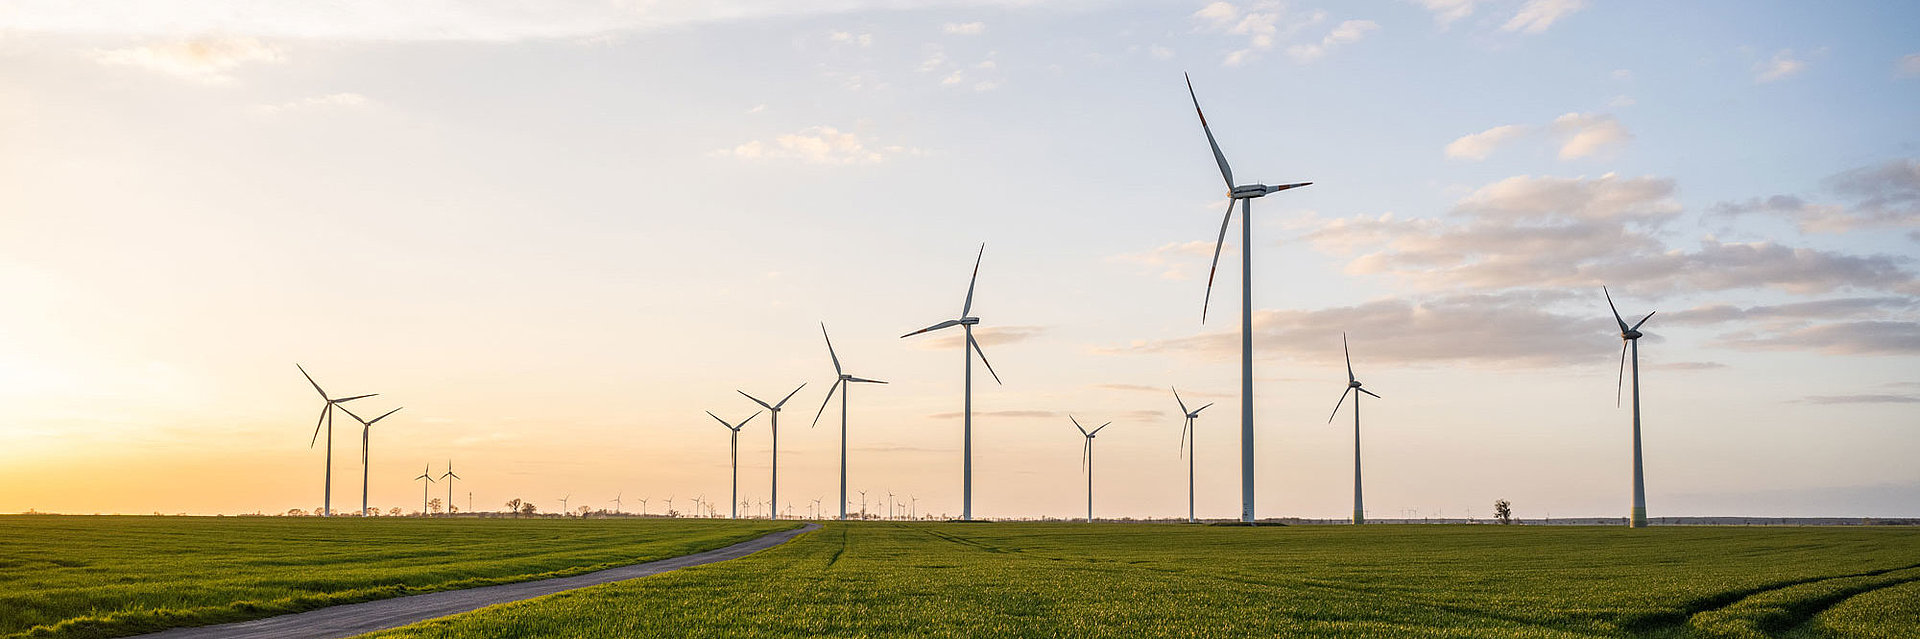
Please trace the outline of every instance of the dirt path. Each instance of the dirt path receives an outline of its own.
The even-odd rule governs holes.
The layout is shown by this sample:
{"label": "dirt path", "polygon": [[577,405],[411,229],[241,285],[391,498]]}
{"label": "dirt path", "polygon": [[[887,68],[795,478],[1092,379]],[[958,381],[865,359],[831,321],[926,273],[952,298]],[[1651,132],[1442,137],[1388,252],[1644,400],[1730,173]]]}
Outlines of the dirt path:
{"label": "dirt path", "polygon": [[808,524],[800,528],[774,533],[720,549],[566,577],[439,592],[328,607],[305,612],[235,623],[172,629],[139,637],[157,639],[235,639],[240,638],[317,639],[344,638],[466,612],[493,605],[514,602],[574,589],[654,575],[672,570],[738,558],[785,543],[797,535],[820,528],[819,524]]}

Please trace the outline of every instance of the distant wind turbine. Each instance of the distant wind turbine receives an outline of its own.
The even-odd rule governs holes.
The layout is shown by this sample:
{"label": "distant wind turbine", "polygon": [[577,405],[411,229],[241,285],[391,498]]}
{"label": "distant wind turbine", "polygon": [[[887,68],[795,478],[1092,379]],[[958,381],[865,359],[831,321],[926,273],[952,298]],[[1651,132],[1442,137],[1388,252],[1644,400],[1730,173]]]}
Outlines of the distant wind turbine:
{"label": "distant wind turbine", "polygon": [[730,431],[730,450],[732,474],[732,496],[730,500],[730,518],[738,519],[738,437],[741,429],[761,412],[756,412],[738,424],[732,424],[708,411],[707,414],[719,422]]}
{"label": "distant wind turbine", "polygon": [[423,496],[422,517],[429,516],[428,505],[430,486],[435,481],[430,472],[430,464],[423,469],[423,474],[415,478],[415,480],[426,480],[423,484]]}
{"label": "distant wind turbine", "polygon": [[1087,474],[1087,520],[1090,524],[1092,520],[1093,490],[1093,475],[1092,456],[1093,442],[1098,432],[1113,422],[1108,422],[1089,431],[1079,424],[1076,419],[1069,415],[1070,419],[1085,438],[1083,449],[1083,469]]}
{"label": "distant wind turbine", "polygon": [[674,496],[671,495],[664,500],[668,509],[665,516],[672,517],[676,517],[677,515],[673,509]]}
{"label": "distant wind turbine", "polygon": [[647,504],[649,500],[645,498],[637,499],[642,505],[642,511],[640,514],[641,517],[647,517]]}
{"label": "distant wind turbine", "polygon": [[1630,326],[1623,320],[1610,297],[1610,293],[1603,285],[1603,290],[1621,333],[1623,343],[1621,369],[1616,388],[1616,406],[1620,401],[1620,388],[1624,381],[1628,350],[1632,351],[1632,381],[1634,391],[1632,395],[1632,463],[1632,486],[1633,498],[1629,526],[1636,528],[1647,526],[1643,474],[1641,432],[1641,413],[1637,340],[1644,336],[1638,329],[1650,319],[1654,312],[1650,312],[1637,323]]}
{"label": "distant wind turbine", "polygon": [[450,459],[447,470],[441,477],[448,491],[447,506],[447,512],[448,516],[453,516],[453,481],[463,479],[454,473],[454,470]]}
{"label": "distant wind turbine", "polygon": [[820,518],[821,514],[821,503],[823,498],[817,497],[811,500],[810,512],[813,513],[813,518],[816,519]]}
{"label": "distant wind turbine", "polygon": [[806,383],[802,383],[780,401],[771,405],[753,396],[737,390],[741,394],[770,412],[772,444],[771,498],[777,500],[778,472],[778,416],[785,403],[804,387]]}
{"label": "distant wind turbine", "polygon": [[570,494],[558,500],[563,504],[560,512],[564,518],[568,513],[568,503],[570,499]]}
{"label": "distant wind turbine", "polygon": [[326,462],[323,493],[323,507],[321,516],[326,517],[331,516],[331,473],[332,435],[332,410],[339,404],[358,399],[375,396],[378,394],[369,394],[338,398],[332,398],[318,385],[302,366],[296,363],[297,368],[323,399],[325,403],[323,410],[316,424],[316,428],[310,443],[310,448],[316,444],[322,424],[326,429],[329,445],[326,451]]}
{"label": "distant wind turbine", "polygon": [[981,259],[984,253],[984,242],[976,257],[976,262],[959,318],[946,320],[925,328],[901,336],[902,338],[960,325],[966,334],[962,347],[964,364],[963,417],[963,505],[962,520],[971,520],[971,470],[972,466],[971,427],[971,388],[971,363],[974,355],[978,355],[998,385],[1001,383],[973,335],[973,327],[979,323],[979,318],[969,315]]}
{"label": "distant wind turbine", "polygon": [[1355,377],[1351,363],[1350,352],[1347,346],[1347,336],[1343,331],[1343,354],[1345,355],[1349,382],[1341,397],[1329,418],[1328,423],[1331,423],[1348,394],[1353,394],[1355,401],[1354,412],[1354,500],[1352,523],[1356,525],[1364,524],[1364,512],[1362,496],[1360,413],[1360,393],[1380,398],[1377,394],[1363,388],[1363,384]]}
{"label": "distant wind turbine", "polygon": [[616,506],[615,515],[621,514],[623,491],[616,494],[616,498],[610,501]]}
{"label": "distant wind turbine", "polygon": [[1270,194],[1312,184],[1308,182],[1279,185],[1252,184],[1236,186],[1230,168],[1201,111],[1189,77],[1187,81],[1190,94],[1219,169],[1229,189],[1229,203],[1217,240],[1203,305],[1202,323],[1204,323],[1219,256],[1231,220],[1234,203],[1240,203],[1242,210],[1242,271],[1241,373],[1242,495],[1243,501],[1242,520],[1250,523],[1256,520],[1254,509],[1254,439],[1252,349],[1251,257],[1253,246],[1250,229],[1251,201]]}
{"label": "distant wind turbine", "polygon": [[1176,388],[1173,392],[1184,417],[1181,446],[1189,461],[1189,524],[1197,521],[1195,514],[1194,465],[1196,439],[1197,434],[1194,430],[1194,425],[1201,411],[1214,404],[1209,403],[1196,409],[1189,409],[1180,398]]}
{"label": "distant wind turbine", "polygon": [[369,470],[370,466],[369,459],[370,429],[372,425],[402,409],[396,408],[371,420],[364,420],[344,406],[339,406],[340,410],[344,411],[352,418],[363,425],[362,447],[363,487],[361,516],[367,516],[369,508],[368,501]]}
{"label": "distant wind turbine", "polygon": [[[813,426],[817,426],[818,421],[837,390],[842,400],[841,405],[840,472],[839,500],[842,504],[840,508],[839,519],[843,520],[847,517],[845,504],[847,488],[846,476],[847,462],[847,406],[851,383],[863,383],[886,384],[887,382],[856,377],[845,373],[833,349],[826,328],[822,322],[822,332],[837,375],[813,422]],[[791,511],[791,502],[786,510]]]}

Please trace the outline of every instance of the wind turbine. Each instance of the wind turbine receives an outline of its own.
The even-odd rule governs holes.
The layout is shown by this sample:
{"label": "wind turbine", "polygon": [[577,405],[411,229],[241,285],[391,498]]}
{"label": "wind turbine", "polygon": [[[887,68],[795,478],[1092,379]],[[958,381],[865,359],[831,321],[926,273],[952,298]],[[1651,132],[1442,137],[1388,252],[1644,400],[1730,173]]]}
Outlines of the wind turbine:
{"label": "wind turbine", "polygon": [[1632,457],[1633,462],[1632,481],[1633,498],[1629,526],[1636,528],[1647,526],[1642,461],[1640,396],[1637,340],[1644,335],[1638,330],[1655,312],[1650,312],[1641,320],[1630,327],[1621,317],[1604,285],[1603,290],[1620,330],[1623,342],[1621,372],[1617,380],[1616,395],[1616,406],[1620,401],[1620,388],[1624,381],[1628,351],[1632,350],[1632,378],[1634,390],[1632,397],[1632,417],[1633,421],[1632,442],[1633,446]]}
{"label": "wind turbine", "polygon": [[563,517],[567,516],[568,510],[568,503],[570,499],[570,493],[568,495],[559,499],[563,505],[560,513]]}
{"label": "wind turbine", "polygon": [[362,447],[363,487],[361,516],[367,516],[368,509],[369,457],[370,427],[375,423],[402,409],[396,408],[371,420],[364,420],[342,405],[339,410],[345,411],[352,418],[363,425]]}
{"label": "wind turbine", "polygon": [[[813,426],[817,426],[818,421],[837,390],[841,398],[840,485],[839,500],[842,504],[840,508],[839,519],[843,520],[847,517],[845,504],[847,487],[846,479],[847,457],[847,406],[851,383],[865,383],[886,384],[887,382],[856,377],[845,373],[832,347],[826,328],[822,322],[822,330],[837,376],[813,422]],[[791,502],[787,509],[791,511]]]}
{"label": "wind turbine", "polygon": [[804,387],[805,382],[780,401],[771,405],[753,396],[737,390],[741,394],[770,412],[772,444],[771,498],[777,499],[778,453],[778,416],[785,403]]}
{"label": "wind turbine", "polygon": [[1355,401],[1354,412],[1354,504],[1352,518],[1352,523],[1356,525],[1364,524],[1362,493],[1360,421],[1360,393],[1380,398],[1377,394],[1363,388],[1362,382],[1358,381],[1353,372],[1346,334],[1343,331],[1343,354],[1345,355],[1349,382],[1327,422],[1331,423],[1348,394],[1353,394]]}
{"label": "wind turbine", "polygon": [[960,325],[965,333],[965,340],[962,346],[964,365],[963,418],[963,520],[971,520],[971,420],[972,358],[976,353],[992,375],[997,385],[1001,383],[973,335],[973,327],[979,323],[980,319],[969,315],[979,267],[984,251],[984,242],[976,257],[976,262],[959,318],[947,320],[902,336],[902,338]]}
{"label": "wind turbine", "polygon": [[730,518],[738,519],[737,491],[738,477],[738,436],[742,428],[761,412],[758,411],[738,424],[732,424],[708,411],[707,413],[730,431],[732,472],[732,496],[730,500]]}
{"label": "wind turbine", "polygon": [[642,505],[642,511],[639,516],[643,517],[647,517],[647,504],[649,500],[644,498],[638,500]]}
{"label": "wind turbine", "polygon": [[463,479],[455,473],[450,459],[449,461],[447,472],[440,477],[445,484],[448,492],[447,505],[447,515],[453,516],[453,481]]}
{"label": "wind turbine", "polygon": [[1229,203],[1217,240],[1203,305],[1202,321],[1204,325],[1214,276],[1217,271],[1218,259],[1232,216],[1234,203],[1240,203],[1242,211],[1242,255],[1241,374],[1242,495],[1243,501],[1242,520],[1251,524],[1256,520],[1254,509],[1254,424],[1253,409],[1251,263],[1252,247],[1250,225],[1251,201],[1270,194],[1312,184],[1308,182],[1279,185],[1253,184],[1235,185],[1230,168],[1201,111],[1189,77],[1187,81],[1190,94],[1217,164],[1229,190]]}
{"label": "wind turbine", "polygon": [[1094,439],[1099,431],[1113,422],[1108,422],[1089,431],[1079,424],[1076,419],[1069,415],[1070,419],[1085,438],[1083,450],[1083,468],[1087,474],[1087,523],[1092,522],[1093,486],[1092,448]]}
{"label": "wind turbine", "polygon": [[623,491],[616,494],[616,498],[610,501],[616,506],[615,515],[621,514],[620,511],[623,504],[622,499],[623,495]]}
{"label": "wind turbine", "polygon": [[814,514],[814,518],[818,520],[821,509],[820,507],[823,498],[815,497],[817,498],[812,499],[812,504],[810,510]]}
{"label": "wind turbine", "polygon": [[667,505],[667,509],[666,516],[671,517],[677,517],[672,505],[675,497],[671,495],[664,500]]}
{"label": "wind turbine", "polygon": [[369,394],[338,398],[329,397],[326,393],[300,365],[296,363],[297,368],[323,399],[325,403],[322,413],[316,423],[316,428],[310,443],[310,448],[315,445],[322,425],[325,425],[329,443],[326,453],[326,462],[323,493],[323,502],[322,517],[329,517],[331,513],[330,499],[331,491],[332,416],[332,411],[337,404],[377,395]]}
{"label": "wind turbine", "polygon": [[1194,458],[1197,454],[1194,449],[1197,434],[1194,430],[1194,423],[1201,411],[1214,404],[1210,403],[1197,409],[1188,409],[1177,393],[1177,389],[1172,389],[1185,420],[1182,435],[1182,449],[1187,455],[1189,462],[1189,524],[1197,521],[1195,516],[1194,463]]}
{"label": "wind turbine", "polygon": [[428,497],[431,483],[435,481],[433,477],[430,473],[430,464],[423,469],[423,474],[415,478],[415,480],[426,480],[423,484],[423,500],[422,513],[423,517],[429,516],[428,505]]}

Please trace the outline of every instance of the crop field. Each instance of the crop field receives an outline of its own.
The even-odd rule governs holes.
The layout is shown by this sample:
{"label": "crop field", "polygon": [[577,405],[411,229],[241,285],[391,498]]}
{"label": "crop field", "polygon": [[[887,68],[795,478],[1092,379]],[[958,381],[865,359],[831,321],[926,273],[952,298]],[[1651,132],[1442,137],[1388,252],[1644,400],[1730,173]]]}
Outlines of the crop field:
{"label": "crop field", "polygon": [[835,522],[784,545],[743,559],[575,591],[370,635],[384,639],[438,639],[492,637],[1251,637],[1915,637],[1920,631],[1920,531],[1908,528],[1530,527],[1411,525],[1234,528],[1156,524],[907,524]]}
{"label": "crop field", "polygon": [[664,519],[376,519],[0,516],[0,637],[112,637],[173,627],[257,618],[350,602],[571,574],[717,548],[797,525],[789,522]]}

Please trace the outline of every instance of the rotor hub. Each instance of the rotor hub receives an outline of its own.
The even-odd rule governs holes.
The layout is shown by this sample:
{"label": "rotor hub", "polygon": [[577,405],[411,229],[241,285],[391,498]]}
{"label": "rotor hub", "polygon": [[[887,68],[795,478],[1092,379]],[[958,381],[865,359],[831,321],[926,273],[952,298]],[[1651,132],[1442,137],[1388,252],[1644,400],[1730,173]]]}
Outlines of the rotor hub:
{"label": "rotor hub", "polygon": [[957,320],[961,325],[972,326],[980,323],[980,319],[976,317],[964,317]]}
{"label": "rotor hub", "polygon": [[1634,340],[1642,337],[1644,335],[1639,331],[1631,329],[1622,333],[1622,338],[1626,340]]}

